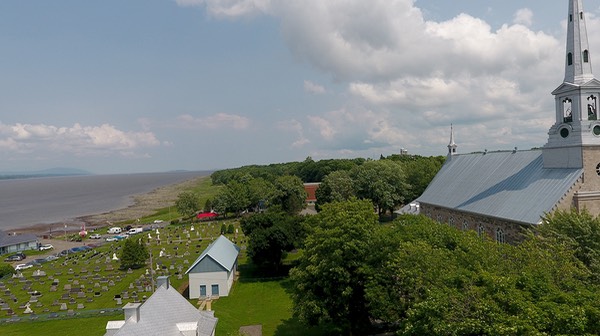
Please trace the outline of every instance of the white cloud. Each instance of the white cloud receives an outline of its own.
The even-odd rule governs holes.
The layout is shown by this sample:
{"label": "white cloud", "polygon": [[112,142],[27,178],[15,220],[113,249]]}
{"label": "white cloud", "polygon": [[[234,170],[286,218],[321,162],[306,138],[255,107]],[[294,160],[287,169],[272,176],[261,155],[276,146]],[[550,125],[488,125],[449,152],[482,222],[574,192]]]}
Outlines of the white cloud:
{"label": "white cloud", "polygon": [[68,153],[76,155],[95,155],[99,153],[106,154],[132,155],[136,150],[146,147],[153,147],[161,144],[152,132],[127,132],[120,130],[109,124],[105,124],[98,126],[83,126],[75,123],[72,127],[60,127],[42,124],[20,124],[8,125],[0,123],[0,151],[19,153],[42,152],[47,151],[51,153]]}
{"label": "white cloud", "polygon": [[[412,151],[418,150],[444,152],[450,123],[455,123],[462,151],[478,150],[484,145],[490,149],[511,147],[517,142],[533,146],[543,146],[554,116],[554,101],[550,93],[563,79],[563,38],[532,30],[534,12],[526,8],[516,10],[513,20],[495,29],[482,19],[464,13],[445,21],[426,20],[414,0],[315,0],[293,1],[207,0],[203,1],[179,0],[205,6],[212,15],[234,17],[262,14],[274,16],[279,20],[283,39],[296,58],[331,76],[337,84],[347,85],[350,100],[333,112],[309,115],[304,129],[308,138],[317,137],[321,139],[310,143],[351,151],[356,153],[370,146],[374,150],[404,147]],[[600,21],[588,13],[587,20],[591,49],[600,51]],[[320,85],[305,81],[305,90],[310,92]]]}
{"label": "white cloud", "polygon": [[526,8],[522,8],[524,9],[520,9],[515,13],[513,22],[516,24],[521,24],[527,26],[531,26],[533,22],[533,13],[530,9]]}
{"label": "white cloud", "polygon": [[233,128],[238,130],[247,129],[250,125],[250,120],[245,117],[237,115],[224,113],[219,113],[206,117],[196,117],[189,115],[182,115],[177,118],[182,123],[183,127],[188,128],[211,129]]}
{"label": "white cloud", "polygon": [[298,121],[294,119],[291,120],[278,122],[277,125],[278,129],[288,132],[292,132],[296,134],[296,139],[292,142],[291,146],[294,148],[299,148],[311,142],[304,136],[304,132],[302,124]]}
{"label": "white cloud", "polygon": [[307,92],[315,94],[322,94],[326,93],[326,89],[322,86],[312,82],[313,81],[305,80],[304,83],[304,90]]}

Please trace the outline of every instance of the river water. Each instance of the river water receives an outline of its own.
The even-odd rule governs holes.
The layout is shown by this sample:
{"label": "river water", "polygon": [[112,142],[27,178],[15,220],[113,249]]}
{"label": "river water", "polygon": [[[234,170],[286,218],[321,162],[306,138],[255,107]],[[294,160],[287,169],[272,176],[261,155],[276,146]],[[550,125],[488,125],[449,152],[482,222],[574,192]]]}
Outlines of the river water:
{"label": "river water", "polygon": [[193,178],[210,174],[206,172],[169,172],[167,173],[143,173],[135,174],[52,177],[10,180],[0,180],[0,230],[21,228],[39,224],[54,223],[68,221],[81,216],[103,213],[114,210],[124,208],[132,204],[133,200],[131,196],[138,194],[147,193],[159,187],[179,183]]}

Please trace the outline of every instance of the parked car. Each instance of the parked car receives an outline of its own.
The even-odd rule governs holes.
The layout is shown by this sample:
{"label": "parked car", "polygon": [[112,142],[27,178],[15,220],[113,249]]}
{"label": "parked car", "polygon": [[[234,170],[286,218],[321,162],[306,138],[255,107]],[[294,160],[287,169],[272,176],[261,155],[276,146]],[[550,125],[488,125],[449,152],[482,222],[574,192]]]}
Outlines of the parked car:
{"label": "parked car", "polygon": [[9,262],[16,261],[20,261],[26,258],[25,254],[20,252],[6,258],[5,261]]}
{"label": "parked car", "polygon": [[40,245],[39,248],[40,251],[49,250],[54,248],[52,244],[42,244],[44,245]]}
{"label": "parked car", "polygon": [[112,234],[118,234],[122,232],[122,229],[119,227],[113,227],[109,229],[108,229],[107,233]]}
{"label": "parked car", "polygon": [[22,270],[27,269],[33,267],[33,265],[31,264],[19,264],[15,266],[15,270],[19,271]]}
{"label": "parked car", "polygon": [[112,242],[120,240],[115,237],[117,236],[112,236],[114,237],[107,237],[105,240],[108,242]]}
{"label": "parked car", "polygon": [[45,260],[48,261],[53,261],[58,259],[58,257],[54,255],[50,255],[46,257]]}
{"label": "parked car", "polygon": [[102,238],[101,235],[97,234],[93,234],[88,238],[93,239],[100,239]]}

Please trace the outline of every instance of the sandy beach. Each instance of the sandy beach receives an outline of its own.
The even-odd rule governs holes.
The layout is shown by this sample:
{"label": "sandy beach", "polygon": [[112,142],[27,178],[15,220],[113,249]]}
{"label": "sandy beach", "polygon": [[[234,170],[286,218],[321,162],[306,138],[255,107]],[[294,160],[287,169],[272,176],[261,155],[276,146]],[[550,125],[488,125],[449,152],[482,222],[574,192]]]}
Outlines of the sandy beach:
{"label": "sandy beach", "polygon": [[[133,196],[133,204],[123,209],[117,209],[104,213],[78,217],[72,222],[68,224],[67,231],[78,231],[81,225],[85,224],[87,230],[89,231],[99,227],[108,226],[110,221],[112,223],[133,219],[140,218],[151,215],[158,209],[165,208],[173,205],[179,193],[198,184],[201,179],[210,178],[210,176],[202,176],[179,183],[165,186],[157,188],[148,193],[136,195]],[[40,224],[11,230],[11,232],[24,233],[33,233],[39,236],[47,235],[54,227],[54,231],[63,232],[64,228],[63,223],[54,223],[52,224]]]}

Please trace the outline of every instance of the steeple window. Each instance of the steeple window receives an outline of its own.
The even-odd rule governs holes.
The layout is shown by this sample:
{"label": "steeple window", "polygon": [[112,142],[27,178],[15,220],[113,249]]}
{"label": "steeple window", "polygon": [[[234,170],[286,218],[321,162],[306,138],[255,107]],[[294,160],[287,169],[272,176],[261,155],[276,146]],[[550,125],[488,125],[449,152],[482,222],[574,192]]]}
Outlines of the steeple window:
{"label": "steeple window", "polygon": [[583,12],[580,12],[580,19],[583,20],[584,19]]}
{"label": "steeple window", "polygon": [[571,13],[569,16],[569,22],[572,22],[573,20],[573,16]]}
{"label": "steeple window", "polygon": [[590,62],[589,61],[589,52],[588,50],[584,50],[583,53],[583,61],[586,63]]}
{"label": "steeple window", "polygon": [[567,63],[569,66],[573,64],[573,57],[572,53],[568,53],[567,56]]}
{"label": "steeple window", "polygon": [[597,97],[593,95],[590,95],[587,99],[588,121],[589,120],[598,120],[597,111]]}
{"label": "steeple window", "polygon": [[570,98],[566,98],[562,101],[563,107],[563,122],[571,122],[573,121],[572,112],[572,101]]}

